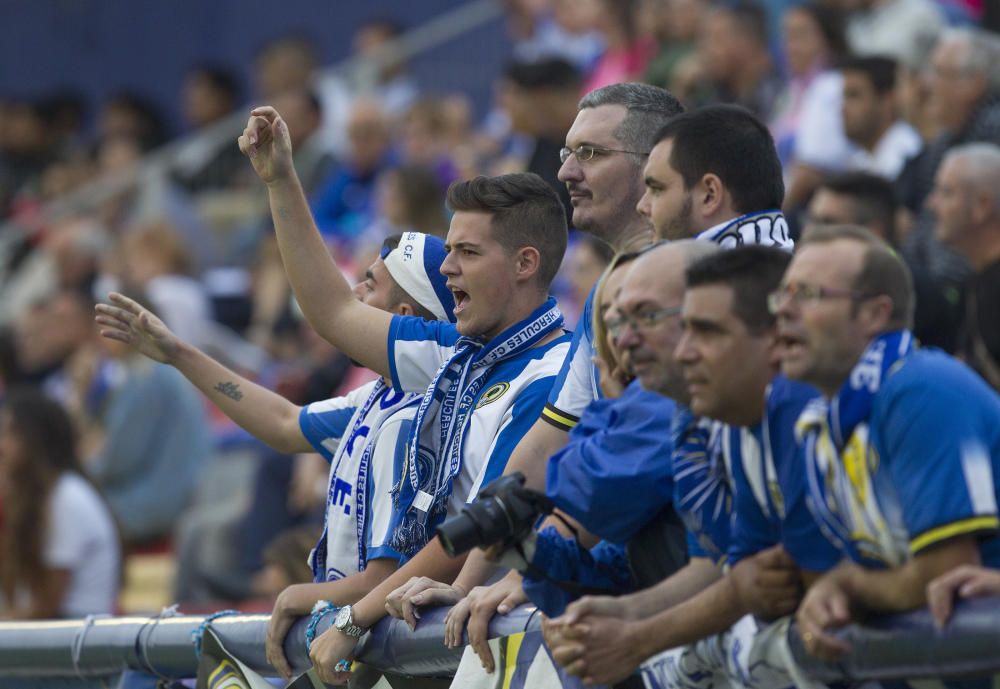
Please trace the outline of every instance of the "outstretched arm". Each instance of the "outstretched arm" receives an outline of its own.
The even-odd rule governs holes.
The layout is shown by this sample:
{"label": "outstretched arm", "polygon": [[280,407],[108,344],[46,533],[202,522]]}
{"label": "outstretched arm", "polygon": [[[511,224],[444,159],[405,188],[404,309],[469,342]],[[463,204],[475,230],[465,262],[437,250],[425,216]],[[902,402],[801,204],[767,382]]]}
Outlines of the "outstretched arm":
{"label": "outstretched arm", "polygon": [[300,407],[277,394],[236,374],[198,349],[176,337],[159,318],[136,302],[118,293],[110,293],[108,304],[97,304],[95,321],[101,326],[101,336],[127,344],[154,361],[174,366],[228,416],[239,425],[278,451],[286,454],[313,450],[302,433],[299,424]]}
{"label": "outstretched arm", "polygon": [[240,149],[250,160],[256,172],[267,187],[277,240],[287,276],[307,321],[325,339],[356,361],[384,376],[389,376],[387,339],[391,317],[388,313],[361,303],[354,298],[351,287],[335,264],[317,229],[292,163],[292,152],[287,125],[271,106],[253,109],[246,128],[238,140]]}

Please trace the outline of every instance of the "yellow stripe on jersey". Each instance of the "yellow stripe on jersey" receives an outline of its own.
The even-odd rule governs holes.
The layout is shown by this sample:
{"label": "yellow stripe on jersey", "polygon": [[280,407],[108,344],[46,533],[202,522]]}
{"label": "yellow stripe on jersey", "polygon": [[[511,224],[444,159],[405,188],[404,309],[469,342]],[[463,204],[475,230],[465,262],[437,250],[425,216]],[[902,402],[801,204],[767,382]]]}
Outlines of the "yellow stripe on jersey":
{"label": "yellow stripe on jersey", "polygon": [[930,546],[954,537],[986,530],[996,530],[1000,525],[1000,519],[995,515],[987,515],[968,518],[930,529],[911,541],[910,546],[910,551],[913,555]]}
{"label": "yellow stripe on jersey", "polygon": [[563,413],[547,404],[543,409],[541,416],[542,419],[562,430],[569,430],[577,425],[579,419]]}
{"label": "yellow stripe on jersey", "polygon": [[504,677],[502,685],[502,689],[511,689],[511,684],[518,666],[518,657],[520,648],[526,632],[521,632],[509,636],[502,640],[505,645],[505,660]]}

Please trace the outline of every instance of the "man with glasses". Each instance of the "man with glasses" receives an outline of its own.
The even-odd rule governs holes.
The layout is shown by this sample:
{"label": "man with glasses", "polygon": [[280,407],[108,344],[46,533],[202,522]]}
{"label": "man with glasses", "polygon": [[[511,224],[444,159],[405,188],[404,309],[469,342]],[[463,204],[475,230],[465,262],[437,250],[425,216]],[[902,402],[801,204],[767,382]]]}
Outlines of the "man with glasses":
{"label": "man with glasses", "polygon": [[812,585],[797,613],[801,638],[810,653],[830,661],[849,651],[849,645],[832,633],[864,613],[905,612],[926,605],[926,587],[932,579],[962,564],[1000,565],[996,479],[1000,457],[1000,398],[972,370],[940,351],[918,349],[909,329],[913,310],[912,283],[906,266],[888,246],[863,229],[847,226],[807,231],[772,303],[776,310],[782,370],[787,377],[814,385],[823,395],[804,411],[795,428],[804,449],[810,510],[844,555],[843,562]]}
{"label": "man with glasses", "polygon": [[835,565],[840,555],[826,542],[805,506],[793,424],[816,390],[777,376],[775,321],[768,308],[768,294],[777,287],[790,259],[787,253],[771,247],[748,246],[706,257],[688,268],[682,313],[683,333],[673,354],[684,375],[691,411],[729,424],[720,432],[732,483],[733,521],[723,546],[729,574],[722,576],[722,562],[712,562],[687,591],[673,590],[669,579],[649,590],[616,599],[583,599],[551,626],[562,626],[565,641],[554,644],[553,656],[571,672],[593,683],[615,682],[655,653],[675,649],[644,663],[644,673],[653,686],[707,687],[729,685],[781,688],[795,683],[797,669],[790,663],[784,642],[788,619],[772,626],[765,623],[793,612],[806,582]]}
{"label": "man with glasses", "polygon": [[[649,220],[636,211],[636,205],[643,192],[642,170],[657,130],[683,110],[679,102],[665,90],[642,83],[615,84],[592,91],[580,101],[578,113],[560,153],[562,164],[557,177],[566,184],[573,207],[573,226],[608,243],[618,252],[642,249],[654,239]],[[530,428],[512,454],[505,473],[524,472],[529,487],[543,489],[547,459],[566,444],[569,430],[575,426],[587,405],[602,396],[593,358],[592,293],[587,301],[562,368],[539,420]],[[386,606],[395,615],[414,623],[414,604],[444,604],[460,602],[450,614],[468,617],[470,641],[481,653],[487,670],[491,667],[485,635],[488,621],[502,604],[506,609],[525,600],[516,571],[494,586],[465,595],[484,582],[495,572],[495,565],[487,561],[481,551],[473,551],[453,585],[416,579],[390,595]]]}

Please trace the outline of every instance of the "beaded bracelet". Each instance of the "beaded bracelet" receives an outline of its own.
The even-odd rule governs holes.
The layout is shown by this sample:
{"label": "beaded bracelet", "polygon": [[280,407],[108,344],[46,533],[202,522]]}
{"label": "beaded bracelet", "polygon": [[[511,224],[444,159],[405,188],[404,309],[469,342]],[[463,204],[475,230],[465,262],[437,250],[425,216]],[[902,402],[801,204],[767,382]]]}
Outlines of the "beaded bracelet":
{"label": "beaded bracelet", "polygon": [[311,617],[305,631],[305,640],[307,653],[311,652],[311,647],[316,635],[317,625],[324,617],[332,612],[336,612],[340,608],[328,600],[319,600],[314,605],[311,612]]}

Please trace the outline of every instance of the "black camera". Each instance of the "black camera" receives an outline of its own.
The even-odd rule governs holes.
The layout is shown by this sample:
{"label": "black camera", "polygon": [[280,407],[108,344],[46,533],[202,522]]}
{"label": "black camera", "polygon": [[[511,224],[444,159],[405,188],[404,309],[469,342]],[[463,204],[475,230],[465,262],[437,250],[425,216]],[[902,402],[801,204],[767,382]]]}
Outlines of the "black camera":
{"label": "black camera", "polygon": [[510,475],[500,477],[481,490],[476,500],[463,508],[460,514],[446,521],[436,528],[437,535],[445,551],[452,557],[466,552],[477,546],[486,547],[499,543],[511,543],[519,541],[529,534],[538,517],[552,512],[554,505],[544,494],[524,487],[525,478],[522,473],[516,472]]}

